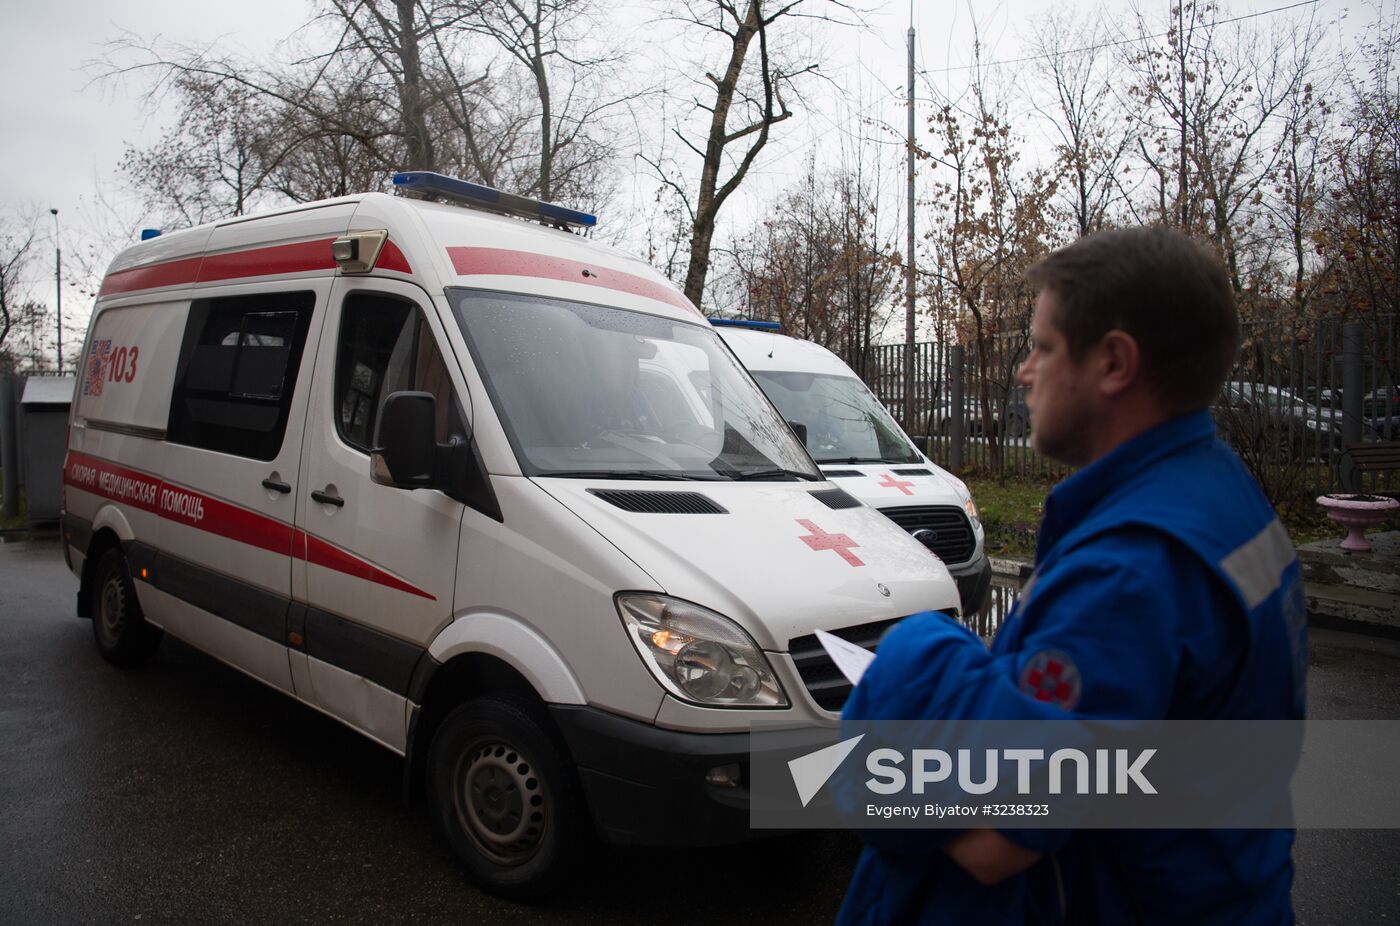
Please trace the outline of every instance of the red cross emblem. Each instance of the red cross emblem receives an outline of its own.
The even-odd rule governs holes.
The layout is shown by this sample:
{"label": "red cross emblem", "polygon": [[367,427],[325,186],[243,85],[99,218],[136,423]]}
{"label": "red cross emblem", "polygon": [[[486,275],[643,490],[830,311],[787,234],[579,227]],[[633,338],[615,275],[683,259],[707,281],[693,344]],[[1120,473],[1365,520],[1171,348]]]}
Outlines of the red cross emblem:
{"label": "red cross emblem", "polygon": [[1046,650],[1033,655],[1026,663],[1020,676],[1019,687],[1022,692],[1038,701],[1054,704],[1064,710],[1071,710],[1078,702],[1081,692],[1081,679],[1074,662],[1062,651]]}
{"label": "red cross emblem", "polygon": [[894,488],[898,488],[904,495],[909,496],[913,494],[910,488],[915,484],[909,481],[897,480],[892,473],[885,473],[884,480],[877,484],[882,487]]}
{"label": "red cross emblem", "polygon": [[853,567],[864,566],[863,562],[848,549],[858,547],[857,543],[845,534],[828,534],[811,521],[806,519],[796,519],[798,523],[812,534],[799,538],[815,551],[834,550],[848,563]]}

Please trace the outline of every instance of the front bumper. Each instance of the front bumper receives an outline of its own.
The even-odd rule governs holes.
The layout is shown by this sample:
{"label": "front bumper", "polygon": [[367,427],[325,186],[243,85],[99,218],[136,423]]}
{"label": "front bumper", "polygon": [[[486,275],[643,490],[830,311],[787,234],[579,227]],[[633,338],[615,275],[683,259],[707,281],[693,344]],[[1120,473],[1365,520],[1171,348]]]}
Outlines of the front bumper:
{"label": "front bumper", "polygon": [[[604,839],[617,844],[668,847],[694,847],[730,844],[775,833],[750,829],[748,774],[751,755],[749,733],[694,733],[668,730],[585,706],[551,705],[551,714],[573,756],[595,826]],[[740,787],[722,787],[706,783],[705,777],[710,768],[737,763],[743,770]]]}
{"label": "front bumper", "polygon": [[991,568],[989,559],[983,551],[977,558],[966,564],[949,570],[956,583],[960,597],[963,617],[968,618],[980,612],[988,600],[991,584]]}

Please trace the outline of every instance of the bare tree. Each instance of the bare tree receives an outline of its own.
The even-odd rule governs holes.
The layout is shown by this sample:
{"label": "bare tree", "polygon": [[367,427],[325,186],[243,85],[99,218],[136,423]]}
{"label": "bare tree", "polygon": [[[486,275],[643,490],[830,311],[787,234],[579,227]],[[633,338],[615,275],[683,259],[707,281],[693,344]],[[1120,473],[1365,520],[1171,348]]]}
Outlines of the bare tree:
{"label": "bare tree", "polygon": [[1219,24],[1215,5],[1203,0],[1180,0],[1172,8],[1163,44],[1158,44],[1158,24],[1138,15],[1138,36],[1129,60],[1139,76],[1134,91],[1143,123],[1143,139],[1138,149],[1159,180],[1160,219],[1189,233],[1209,236],[1222,251],[1236,292],[1246,289],[1241,259],[1263,187],[1273,175],[1281,153],[1277,142],[1281,116],[1309,77],[1318,37],[1310,24],[1301,40],[1286,25],[1268,33],[1247,23]]}
{"label": "bare tree", "polygon": [[808,16],[799,10],[803,0],[765,4],[765,0],[683,0],[678,18],[694,33],[711,39],[723,62],[721,69],[704,71],[708,92],[703,103],[697,96],[693,106],[707,115],[703,137],[691,137],[678,127],[673,129],[676,138],[700,160],[699,182],[693,197],[687,195],[685,186],[658,158],[647,160],[660,178],[688,200],[692,200],[690,248],[684,288],[685,295],[699,306],[703,298],[719,212],[741,185],[771,137],[773,127],[794,115],[789,102],[797,95],[796,80],[817,70],[816,60],[793,60],[775,51],[781,44],[769,41],[774,29]]}
{"label": "bare tree", "polygon": [[1057,9],[1038,20],[1032,47],[1037,57],[1037,69],[1055,91],[1053,101],[1033,101],[1036,108],[1053,126],[1060,169],[1063,177],[1061,200],[1065,202],[1076,236],[1084,236],[1107,226],[1111,204],[1122,194],[1122,169],[1136,137],[1114,88],[1115,74],[1105,49],[1107,32],[1099,18],[1080,18],[1068,10]]}
{"label": "bare tree", "polygon": [[44,272],[37,263],[37,247],[43,239],[38,231],[40,214],[37,209],[25,210],[6,207],[0,214],[0,373],[15,369],[27,355],[27,365],[41,368],[46,365],[42,359],[47,343],[45,335],[49,313],[47,306],[33,297],[37,276]]}

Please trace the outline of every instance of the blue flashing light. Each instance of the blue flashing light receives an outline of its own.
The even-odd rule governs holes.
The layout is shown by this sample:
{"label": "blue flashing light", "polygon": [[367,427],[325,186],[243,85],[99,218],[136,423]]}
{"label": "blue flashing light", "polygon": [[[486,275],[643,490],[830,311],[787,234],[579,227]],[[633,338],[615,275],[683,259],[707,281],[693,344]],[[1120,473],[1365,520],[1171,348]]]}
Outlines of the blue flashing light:
{"label": "blue flashing light", "polygon": [[743,328],[776,332],[781,332],[781,324],[777,322],[715,317],[708,317],[709,322],[715,327],[726,327]]}
{"label": "blue flashing light", "polygon": [[163,230],[154,228],[145,228],[140,230],[140,240],[144,241],[161,236]]}
{"label": "blue flashing light", "polygon": [[596,216],[587,213],[497,190],[493,188],[428,171],[407,171],[393,174],[393,183],[396,189],[407,192],[436,195],[454,201],[512,215],[539,220],[549,225],[576,226],[590,228],[597,224]]}

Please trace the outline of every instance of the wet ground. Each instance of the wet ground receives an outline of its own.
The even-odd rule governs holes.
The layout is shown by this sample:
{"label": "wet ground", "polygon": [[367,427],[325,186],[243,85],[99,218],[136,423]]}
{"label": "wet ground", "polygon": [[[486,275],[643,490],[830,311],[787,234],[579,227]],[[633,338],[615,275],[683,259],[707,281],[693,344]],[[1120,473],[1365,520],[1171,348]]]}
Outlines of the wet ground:
{"label": "wet ground", "polygon": [[[169,638],[148,666],[130,673],[111,668],[93,649],[90,624],[73,616],[75,584],[54,541],[0,545],[0,923],[439,923],[809,923],[830,921],[838,907],[857,852],[845,834],[820,833],[694,852],[598,851],[572,893],[549,906],[524,907],[497,900],[466,884],[422,811],[401,807],[399,759],[343,727]],[[1400,831],[1309,831],[1297,838],[1295,904],[1303,924],[1400,922]],[[1320,631],[1314,635],[1310,697],[1315,716],[1400,718],[1400,644]]]}

